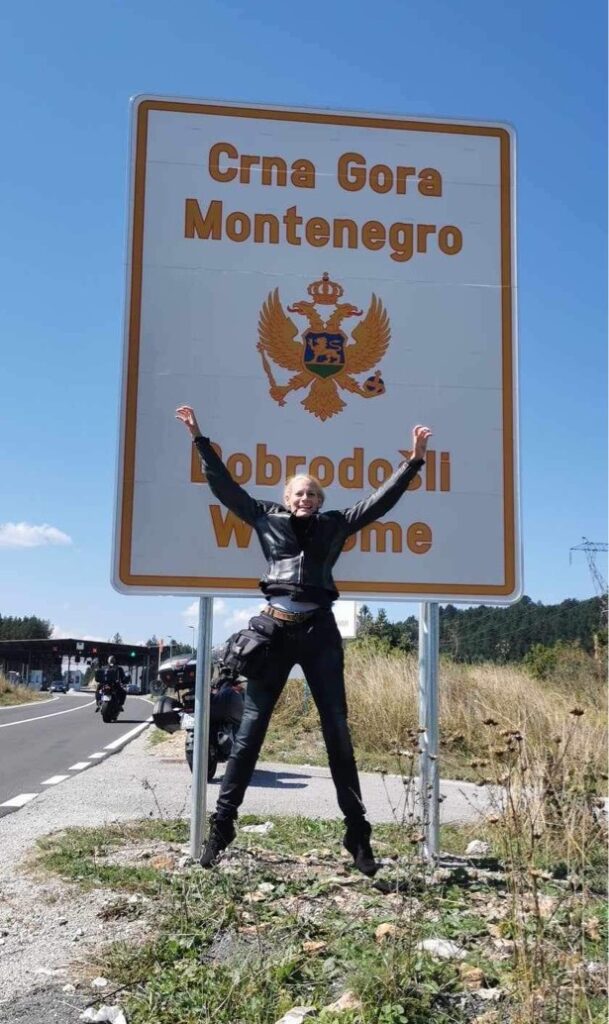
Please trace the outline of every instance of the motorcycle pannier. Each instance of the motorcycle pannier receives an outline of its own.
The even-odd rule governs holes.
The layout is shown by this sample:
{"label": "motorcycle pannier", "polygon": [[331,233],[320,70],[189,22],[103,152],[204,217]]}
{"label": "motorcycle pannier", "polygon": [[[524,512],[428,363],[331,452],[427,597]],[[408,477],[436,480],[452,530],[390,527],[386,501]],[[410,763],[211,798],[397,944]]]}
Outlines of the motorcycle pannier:
{"label": "motorcycle pannier", "polygon": [[180,706],[178,702],[172,698],[167,696],[162,696],[156,702],[153,708],[152,717],[155,724],[159,729],[169,733],[174,733],[180,730],[181,726],[181,722],[180,715],[177,709]]}

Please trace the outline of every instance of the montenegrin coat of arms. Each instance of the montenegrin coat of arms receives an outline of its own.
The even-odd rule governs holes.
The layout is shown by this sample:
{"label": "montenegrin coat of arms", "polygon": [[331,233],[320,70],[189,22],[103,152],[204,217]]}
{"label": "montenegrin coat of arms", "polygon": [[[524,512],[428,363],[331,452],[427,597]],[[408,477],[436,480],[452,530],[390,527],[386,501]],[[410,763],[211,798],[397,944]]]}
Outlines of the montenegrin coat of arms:
{"label": "montenegrin coat of arms", "polygon": [[[269,395],[281,406],[286,405],[286,396],[292,391],[303,388],[311,389],[301,403],[307,411],[323,421],[342,411],[345,406],[338,389],[369,399],[385,393],[385,387],[378,364],[386,352],[390,339],[390,321],[381,301],[373,293],[367,313],[352,331],[350,340],[340,326],[345,319],[363,316],[363,310],[341,300],[344,290],[324,273],[321,280],[313,282],[307,289],[310,299],[297,302],[287,307],[288,312],[307,317],[308,326],[297,341],[298,328],[282,307],[278,289],[270,292],[260,311],[258,348],[269,383]],[[293,374],[284,386],[276,382],[269,360]],[[369,372],[375,365],[376,371],[360,385],[354,375]],[[320,307],[334,306],[326,320],[321,314]]]}

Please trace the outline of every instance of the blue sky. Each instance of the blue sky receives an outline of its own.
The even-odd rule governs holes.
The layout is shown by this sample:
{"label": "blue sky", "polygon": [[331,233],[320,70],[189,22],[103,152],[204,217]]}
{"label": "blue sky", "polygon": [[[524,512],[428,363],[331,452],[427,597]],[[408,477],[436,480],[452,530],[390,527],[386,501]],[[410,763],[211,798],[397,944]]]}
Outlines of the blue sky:
{"label": "blue sky", "polygon": [[[134,642],[155,634],[190,641],[193,598],[120,596],[109,583],[123,311],[129,96],[148,93],[512,122],[518,134],[518,243],[522,497],[525,593],[547,603],[594,593],[584,557],[580,552],[569,565],[569,548],[585,537],[606,540],[606,27],[601,3],[587,0],[577,9],[555,0],[517,0],[505,6],[482,0],[366,3],[245,3],[142,0],[23,1],[0,8],[0,82],[3,101],[3,156],[0,163],[2,219],[0,324],[3,342],[0,540],[0,613],[48,617],[62,635],[107,637],[117,631]],[[217,606],[216,640],[245,617],[251,604],[224,601]],[[384,603],[392,619],[413,613],[413,605]]]}

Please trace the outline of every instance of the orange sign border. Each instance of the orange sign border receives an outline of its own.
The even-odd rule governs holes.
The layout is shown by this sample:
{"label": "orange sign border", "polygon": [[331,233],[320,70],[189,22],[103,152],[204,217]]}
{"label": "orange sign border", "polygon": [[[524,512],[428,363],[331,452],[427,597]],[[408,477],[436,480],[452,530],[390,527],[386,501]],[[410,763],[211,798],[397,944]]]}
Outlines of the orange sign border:
{"label": "orange sign border", "polygon": [[176,100],[144,99],[137,106],[131,250],[131,279],[129,300],[125,422],[123,444],[123,467],[120,514],[120,537],[118,549],[118,581],[126,587],[184,590],[258,591],[258,580],[250,578],[184,577],[137,575],[131,572],[137,408],[143,263],[144,225],[148,116],[152,110],[283,121],[353,126],[369,128],[482,136],[498,138],[500,144],[502,335],[502,379],[504,517],[504,583],[497,585],[428,583],[415,585],[407,583],[358,581],[337,581],[337,587],[342,593],[378,594],[406,598],[421,595],[442,595],[465,599],[469,596],[487,596],[490,600],[516,596],[516,533],[515,510],[513,371],[511,136],[508,130],[499,126],[420,121],[403,118],[237,106]]}

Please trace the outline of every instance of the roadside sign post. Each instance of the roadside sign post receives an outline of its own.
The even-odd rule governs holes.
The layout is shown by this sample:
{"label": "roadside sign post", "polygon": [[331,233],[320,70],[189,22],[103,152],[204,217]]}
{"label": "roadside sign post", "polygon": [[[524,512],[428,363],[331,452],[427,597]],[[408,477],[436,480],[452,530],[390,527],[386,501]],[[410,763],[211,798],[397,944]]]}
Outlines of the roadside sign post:
{"label": "roadside sign post", "polygon": [[439,733],[438,670],[439,636],[439,606],[437,602],[422,602],[419,609],[419,753],[419,794],[422,824],[424,833],[423,852],[428,863],[436,864],[439,854]]}
{"label": "roadside sign post", "polygon": [[200,597],[198,613],[198,636],[196,666],[194,749],[193,758],[191,820],[190,835],[190,855],[194,861],[200,857],[205,827],[207,792],[207,768],[209,747],[210,693],[211,663],[211,647],[213,612],[213,597]]}

